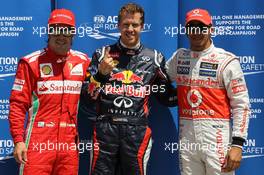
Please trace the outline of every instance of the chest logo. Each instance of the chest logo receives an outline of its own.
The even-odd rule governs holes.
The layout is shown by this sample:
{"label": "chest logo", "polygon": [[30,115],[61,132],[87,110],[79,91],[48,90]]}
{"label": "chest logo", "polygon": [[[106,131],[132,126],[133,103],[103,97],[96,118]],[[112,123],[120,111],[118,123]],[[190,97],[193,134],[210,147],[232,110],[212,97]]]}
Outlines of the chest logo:
{"label": "chest logo", "polygon": [[120,108],[122,107],[127,108],[129,108],[133,106],[133,103],[131,99],[126,97],[120,96],[116,98],[113,103],[114,103],[114,105]]}
{"label": "chest logo", "polygon": [[83,65],[81,64],[79,64],[73,67],[73,65],[71,63],[67,64],[69,65],[69,68],[71,64],[71,68],[72,67],[74,68],[70,69],[70,75],[77,75],[82,76],[83,74]]}
{"label": "chest logo", "polygon": [[41,77],[49,77],[54,76],[52,65],[51,63],[43,63],[45,64],[40,64],[40,69]]}
{"label": "chest logo", "polygon": [[138,83],[143,84],[143,77],[141,77],[135,74],[133,71],[129,70],[127,70],[120,72],[111,74],[111,78],[108,80],[113,81],[120,81],[125,84]]}
{"label": "chest logo", "polygon": [[201,103],[202,101],[202,96],[198,90],[193,89],[191,90],[187,93],[187,100],[190,106],[194,108],[198,107]]}

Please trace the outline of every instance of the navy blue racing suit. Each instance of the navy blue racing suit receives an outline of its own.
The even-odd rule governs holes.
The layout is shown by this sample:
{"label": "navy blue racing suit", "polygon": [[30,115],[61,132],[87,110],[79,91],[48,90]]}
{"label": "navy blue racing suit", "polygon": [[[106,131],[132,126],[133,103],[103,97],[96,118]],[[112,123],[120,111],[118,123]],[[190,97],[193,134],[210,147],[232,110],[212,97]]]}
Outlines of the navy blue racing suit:
{"label": "navy blue racing suit", "polygon": [[105,76],[98,72],[98,66],[103,59],[106,47],[97,49],[93,56],[82,91],[83,97],[87,98],[87,103],[92,101],[96,103],[96,113],[97,113],[93,136],[94,147],[91,156],[92,158],[90,170],[92,175],[110,175],[115,174],[117,164],[121,169],[122,173],[127,175],[146,174],[146,168],[150,153],[152,143],[151,134],[151,130],[148,126],[149,104],[148,106],[150,94],[154,94],[161,103],[167,106],[175,106],[177,103],[176,89],[170,83],[164,70],[165,62],[163,55],[159,52],[145,47],[141,44],[136,49],[131,49],[125,48],[119,41],[110,46],[110,54],[117,66],[112,71],[109,75]]}

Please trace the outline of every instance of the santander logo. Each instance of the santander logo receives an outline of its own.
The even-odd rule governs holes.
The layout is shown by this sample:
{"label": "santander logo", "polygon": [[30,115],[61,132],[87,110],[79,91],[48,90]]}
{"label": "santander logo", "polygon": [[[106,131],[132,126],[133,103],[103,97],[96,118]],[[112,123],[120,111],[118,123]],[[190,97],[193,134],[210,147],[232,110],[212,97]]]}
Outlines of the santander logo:
{"label": "santander logo", "polygon": [[82,85],[82,82],[80,81],[65,80],[63,81],[40,81],[37,83],[38,89],[38,94],[64,94],[62,93],[71,94],[80,94],[81,89]]}

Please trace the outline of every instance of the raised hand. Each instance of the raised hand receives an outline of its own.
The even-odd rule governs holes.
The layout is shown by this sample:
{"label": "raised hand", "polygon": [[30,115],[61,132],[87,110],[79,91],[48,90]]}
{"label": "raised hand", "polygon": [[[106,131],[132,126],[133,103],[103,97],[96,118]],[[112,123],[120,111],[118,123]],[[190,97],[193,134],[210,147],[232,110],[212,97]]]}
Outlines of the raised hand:
{"label": "raised hand", "polygon": [[106,75],[110,74],[112,70],[116,67],[116,64],[110,54],[110,47],[107,47],[105,50],[104,54],[104,58],[103,59],[100,63],[98,69],[98,70],[102,75]]}

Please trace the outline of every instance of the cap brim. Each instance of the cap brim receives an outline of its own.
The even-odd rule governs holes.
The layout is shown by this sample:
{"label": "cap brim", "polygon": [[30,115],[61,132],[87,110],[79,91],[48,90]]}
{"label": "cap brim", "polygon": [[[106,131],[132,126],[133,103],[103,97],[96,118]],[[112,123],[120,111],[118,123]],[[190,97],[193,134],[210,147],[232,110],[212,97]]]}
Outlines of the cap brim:
{"label": "cap brim", "polygon": [[202,18],[200,18],[196,16],[197,17],[191,17],[186,20],[186,24],[187,24],[191,21],[197,21],[201,22],[206,25],[211,25],[212,24],[211,21],[208,21]]}
{"label": "cap brim", "polygon": [[68,25],[74,27],[75,27],[73,24],[65,22],[51,22],[47,24],[51,25],[60,24]]}

